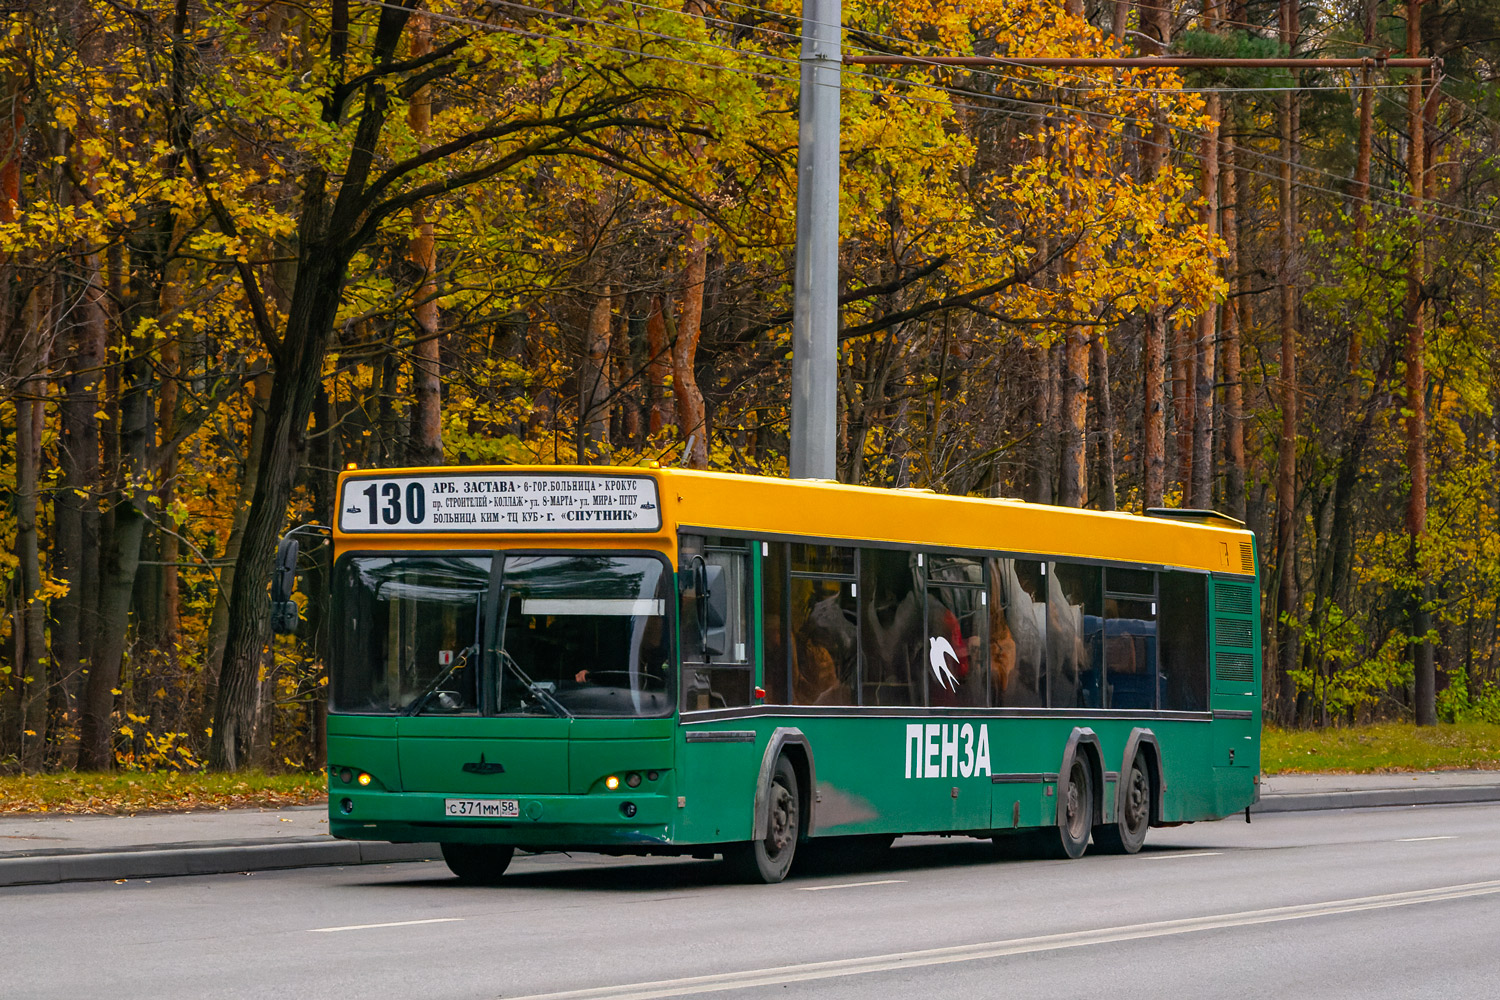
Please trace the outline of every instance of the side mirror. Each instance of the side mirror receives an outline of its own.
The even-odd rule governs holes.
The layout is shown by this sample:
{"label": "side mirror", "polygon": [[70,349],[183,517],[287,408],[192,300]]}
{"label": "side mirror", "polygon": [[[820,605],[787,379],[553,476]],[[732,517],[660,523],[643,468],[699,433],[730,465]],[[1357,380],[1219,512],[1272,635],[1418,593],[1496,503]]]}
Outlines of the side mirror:
{"label": "side mirror", "polygon": [[300,620],[300,612],[296,603],[290,599],[295,586],[300,545],[296,538],[288,536],[283,538],[278,545],[275,568],[273,574],[271,591],[272,611],[272,629],[277,634],[295,634]]}
{"label": "side mirror", "polygon": [[704,654],[709,655],[724,655],[726,643],[726,623],[728,611],[728,589],[725,582],[725,575],[723,566],[709,564],[700,562],[697,568],[700,574],[701,585],[698,589],[698,614]]}

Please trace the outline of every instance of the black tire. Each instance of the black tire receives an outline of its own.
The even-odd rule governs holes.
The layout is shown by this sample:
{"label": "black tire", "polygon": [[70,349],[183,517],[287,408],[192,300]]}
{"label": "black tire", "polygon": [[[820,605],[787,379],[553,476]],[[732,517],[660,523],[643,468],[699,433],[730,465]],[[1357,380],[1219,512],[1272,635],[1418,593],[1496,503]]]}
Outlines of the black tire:
{"label": "black tire", "polygon": [[462,882],[473,885],[497,885],[513,858],[515,848],[508,846],[444,842],[440,844],[444,861],[454,875]]}
{"label": "black tire", "polygon": [[1046,854],[1056,859],[1076,859],[1082,856],[1087,848],[1093,823],[1093,805],[1092,772],[1086,759],[1081,754],[1075,756],[1067,775],[1062,776],[1058,784],[1057,822],[1055,828],[1045,831]]}
{"label": "black tire", "polygon": [[1104,824],[1094,829],[1093,836],[1096,847],[1101,853],[1116,854],[1136,854],[1144,844],[1150,824],[1152,799],[1151,780],[1145,755],[1138,750],[1116,790],[1118,822]]}
{"label": "black tire", "polygon": [[780,756],[777,761],[764,797],[764,837],[747,843],[731,845],[724,850],[724,861],[732,877],[738,881],[768,884],[780,883],[787,876],[795,857],[802,827],[798,780],[794,769],[785,756]]}

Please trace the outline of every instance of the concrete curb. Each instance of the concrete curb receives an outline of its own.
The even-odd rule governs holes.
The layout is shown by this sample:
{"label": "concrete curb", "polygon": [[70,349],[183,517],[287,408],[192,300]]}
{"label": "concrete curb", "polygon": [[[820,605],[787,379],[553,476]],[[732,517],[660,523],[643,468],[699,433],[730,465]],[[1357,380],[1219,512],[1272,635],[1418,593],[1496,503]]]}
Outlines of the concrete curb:
{"label": "concrete curb", "polygon": [[322,839],[317,841],[271,842],[181,846],[127,850],[49,854],[20,857],[0,858],[0,887],[84,881],[234,873],[248,871],[432,860],[441,856],[438,844],[399,844]]}
{"label": "concrete curb", "polygon": [[1402,807],[1449,804],[1500,802],[1500,786],[1469,786],[1442,788],[1381,789],[1278,794],[1268,796],[1249,808],[1252,814],[1381,807]]}

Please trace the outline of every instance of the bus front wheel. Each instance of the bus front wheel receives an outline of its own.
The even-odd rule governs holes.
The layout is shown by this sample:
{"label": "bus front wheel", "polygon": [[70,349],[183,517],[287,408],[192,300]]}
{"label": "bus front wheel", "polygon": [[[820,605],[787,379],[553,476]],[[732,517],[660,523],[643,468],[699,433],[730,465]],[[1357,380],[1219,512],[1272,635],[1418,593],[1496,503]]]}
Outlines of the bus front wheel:
{"label": "bus front wheel", "polygon": [[1056,858],[1077,859],[1083,855],[1088,845],[1093,823],[1093,802],[1092,775],[1088,764],[1081,754],[1074,757],[1068,773],[1058,785],[1059,802],[1056,828],[1046,832],[1047,853]]}
{"label": "bus front wheel", "polygon": [[1113,854],[1135,854],[1140,850],[1145,841],[1150,822],[1151,804],[1151,782],[1144,754],[1138,751],[1117,791],[1119,820],[1115,823],[1105,824],[1094,829],[1094,842],[1101,852]]}
{"label": "bus front wheel", "polygon": [[800,803],[797,776],[790,762],[783,756],[778,758],[765,796],[763,836],[748,843],[731,845],[724,850],[724,860],[730,872],[737,880],[770,884],[779,883],[785,878],[791,867],[801,831]]}
{"label": "bus front wheel", "polygon": [[444,861],[454,875],[462,882],[473,885],[497,885],[508,867],[514,854],[514,847],[508,846],[443,842],[440,845]]}

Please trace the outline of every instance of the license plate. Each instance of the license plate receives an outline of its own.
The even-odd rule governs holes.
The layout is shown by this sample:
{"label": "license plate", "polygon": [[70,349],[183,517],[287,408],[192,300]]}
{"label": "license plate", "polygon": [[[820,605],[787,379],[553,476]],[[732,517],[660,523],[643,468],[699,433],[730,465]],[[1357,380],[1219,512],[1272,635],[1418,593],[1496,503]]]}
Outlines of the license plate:
{"label": "license plate", "polygon": [[503,799],[451,799],[445,799],[445,812],[447,816],[454,817],[505,818],[519,818],[519,800]]}

